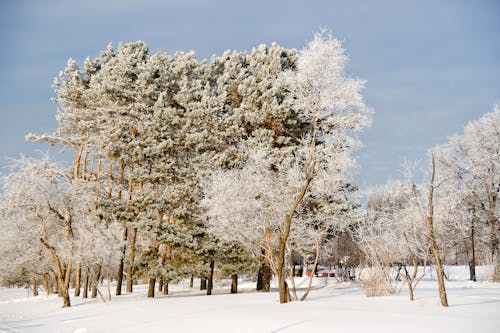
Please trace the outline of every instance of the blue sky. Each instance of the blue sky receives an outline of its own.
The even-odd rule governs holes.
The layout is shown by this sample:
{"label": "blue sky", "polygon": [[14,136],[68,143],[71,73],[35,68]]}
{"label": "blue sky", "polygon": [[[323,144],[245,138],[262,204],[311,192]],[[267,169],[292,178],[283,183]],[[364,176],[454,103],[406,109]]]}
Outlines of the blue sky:
{"label": "blue sky", "polygon": [[0,138],[0,166],[7,165],[7,157],[15,157],[22,153],[36,156],[35,151],[47,148],[26,143],[23,138],[28,132],[41,133],[54,131],[57,125],[55,118],[56,105],[51,100],[54,95],[51,86],[53,79],[71,57],[82,63],[86,56],[95,57],[107,44],[140,40],[147,42],[152,52],[169,52],[194,50],[201,60],[228,49],[249,50],[261,43],[277,42],[284,47],[302,48],[322,26],[331,30],[336,37],[342,40],[349,56],[348,74],[367,80],[365,92],[366,101],[375,111],[373,126],[361,136],[366,147],[359,153],[361,187],[383,184],[389,179],[398,178],[401,165],[405,160],[426,160],[426,151],[436,144],[445,142],[448,136],[460,131],[465,124],[491,110],[494,103],[500,101],[500,1],[477,0],[361,1],[232,1],[228,0],[202,1],[187,0],[181,1],[128,0],[116,1],[93,0],[81,1],[14,1],[0,0]]}

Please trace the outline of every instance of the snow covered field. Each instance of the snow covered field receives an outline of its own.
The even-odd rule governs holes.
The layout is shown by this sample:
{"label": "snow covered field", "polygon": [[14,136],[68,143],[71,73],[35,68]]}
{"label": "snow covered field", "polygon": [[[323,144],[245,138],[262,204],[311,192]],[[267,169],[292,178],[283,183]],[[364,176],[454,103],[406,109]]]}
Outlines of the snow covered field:
{"label": "snow covered field", "polygon": [[[439,304],[437,283],[428,278],[422,281],[415,291],[416,300],[410,303],[405,286],[397,295],[382,297],[366,298],[357,282],[339,282],[332,278],[315,278],[315,288],[306,302],[294,302],[282,305],[277,303],[278,295],[276,291],[266,294],[253,291],[254,283],[242,283],[239,288],[242,293],[230,295],[228,287],[219,285],[212,296],[205,296],[203,291],[191,290],[185,285],[170,286],[171,296],[158,295],[155,299],[146,299],[147,285],[137,286],[133,294],[113,298],[111,302],[106,304],[98,299],[72,298],[72,307],[63,309],[61,300],[54,296],[29,297],[26,289],[0,289],[0,332],[152,332],[362,332],[498,332],[500,328],[500,284],[483,281],[474,283],[467,280],[466,267],[458,268],[450,267],[448,271],[447,289],[450,307],[442,308]],[[483,267],[478,267],[479,279],[484,279],[487,274]],[[304,286],[306,282],[297,279],[298,285]]]}

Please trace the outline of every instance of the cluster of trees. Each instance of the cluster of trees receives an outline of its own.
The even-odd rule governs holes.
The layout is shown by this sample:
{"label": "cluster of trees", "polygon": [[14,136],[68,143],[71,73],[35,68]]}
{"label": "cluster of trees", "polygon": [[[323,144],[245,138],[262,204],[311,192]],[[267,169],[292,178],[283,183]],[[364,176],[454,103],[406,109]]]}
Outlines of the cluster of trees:
{"label": "cluster of trees", "polygon": [[405,179],[388,184],[370,193],[366,210],[360,209],[351,173],[356,163],[351,153],[361,145],[356,134],[371,123],[371,111],[364,103],[361,93],[364,82],[344,74],[347,58],[339,40],[321,32],[301,51],[262,45],[249,52],[228,52],[199,62],[193,53],[151,54],[143,41],[109,47],[94,59],[87,58],[82,69],[72,60],[55,80],[58,128],[54,134],[28,135],[28,140],[56,145],[73,152],[73,165],[68,169],[46,157],[39,159],[21,158],[13,162],[11,172],[2,179],[0,253],[0,280],[3,285],[30,284],[36,294],[38,285],[43,284],[48,292],[57,292],[70,307],[70,286],[77,295],[96,297],[100,280],[116,280],[116,296],[124,289],[130,293],[139,279],[149,282],[148,297],[154,297],[156,289],[168,295],[168,284],[197,277],[210,295],[215,271],[232,279],[231,292],[237,292],[238,274],[256,274],[258,290],[269,291],[272,274],[278,279],[280,302],[306,299],[312,283],[312,273],[305,293],[298,296],[294,281],[296,263],[314,271],[319,262],[337,264],[341,258],[366,268],[360,276],[368,295],[386,294],[391,288],[390,270],[395,269],[408,286],[411,300],[421,275],[417,269],[431,260],[436,266],[442,304],[447,305],[442,264],[470,264],[471,280],[475,280],[475,264],[491,263],[498,266],[500,159],[500,107],[467,125],[463,134],[452,137],[447,144],[432,148],[431,183],[417,184],[412,178],[409,168]]}
{"label": "cluster of trees", "polygon": [[237,292],[237,274],[259,272],[258,288],[268,292],[272,272],[279,278],[280,302],[287,302],[291,298],[285,278],[294,276],[288,270],[294,257],[311,258],[317,265],[321,248],[349,226],[357,213],[353,200],[356,192],[349,173],[355,163],[350,153],[360,145],[355,134],[370,123],[370,111],[364,104],[361,94],[364,82],[344,75],[346,59],[340,41],[322,32],[301,52],[274,45],[262,45],[249,52],[226,52],[207,61],[198,61],[193,53],[150,54],[146,43],[119,44],[116,50],[110,46],[94,59],[87,58],[82,69],[72,60],[55,80],[58,128],[54,134],[28,135],[27,140],[61,146],[74,154],[71,171],[46,157],[40,160],[21,158],[13,163],[11,173],[2,179],[3,190],[0,207],[3,233],[0,237],[0,278],[3,284],[30,283],[34,288],[43,283],[47,291],[57,291],[63,298],[65,307],[70,305],[69,287],[75,287],[75,296],[86,296],[91,285],[94,298],[101,278],[117,280],[116,294],[120,296],[124,282],[129,293],[139,278],[149,281],[148,296],[154,297],[155,285],[167,295],[168,284],[187,278],[200,277],[210,295],[215,267],[233,279],[232,292]]}
{"label": "cluster of trees", "polygon": [[[388,270],[395,268],[406,282],[410,291],[410,299],[413,299],[413,291],[422,275],[418,271],[418,265],[423,266],[434,257],[438,278],[443,278],[443,273],[439,271],[439,261],[451,265],[470,265],[470,280],[476,281],[475,268],[477,264],[494,265],[498,274],[499,259],[498,254],[500,230],[499,220],[500,208],[497,203],[500,190],[500,105],[496,105],[493,111],[466,125],[462,134],[452,136],[447,143],[431,148],[430,184],[418,184],[413,181],[411,175],[411,168],[408,168],[404,180],[392,182],[372,192],[368,199],[367,216],[357,227],[355,237],[363,253],[367,266],[379,268],[371,271],[372,275],[370,281],[377,281],[369,286],[368,293],[379,294],[386,293],[390,287]],[[400,265],[412,267],[407,269]],[[434,251],[438,250],[437,257]]]}

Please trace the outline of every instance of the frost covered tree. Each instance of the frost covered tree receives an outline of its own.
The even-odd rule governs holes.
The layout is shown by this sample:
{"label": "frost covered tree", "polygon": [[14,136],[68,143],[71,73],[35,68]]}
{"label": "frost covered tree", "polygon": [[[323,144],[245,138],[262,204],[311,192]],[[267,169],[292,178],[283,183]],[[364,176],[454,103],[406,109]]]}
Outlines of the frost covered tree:
{"label": "frost covered tree", "polygon": [[[471,241],[475,237],[488,245],[489,249],[485,255],[486,261],[498,267],[499,219],[498,193],[500,188],[500,107],[496,105],[493,111],[484,115],[480,119],[470,122],[465,126],[463,134],[456,135],[450,138],[448,143],[434,149],[438,171],[442,174],[440,178],[446,187],[445,191],[462,200],[462,208],[466,208],[470,212],[469,223],[464,223],[460,226],[461,230],[467,233]],[[461,213],[466,216],[466,211]]]}
{"label": "frost covered tree", "polygon": [[376,296],[394,292],[391,270],[395,271],[398,279],[404,280],[408,288],[410,300],[414,300],[414,291],[423,275],[419,273],[419,263],[426,260],[429,250],[425,220],[425,199],[422,195],[422,189],[409,178],[404,181],[398,181],[390,183],[372,192],[369,197],[366,218],[356,226],[355,238],[364,254],[364,259],[366,268],[364,273],[360,277],[367,296]]}
{"label": "frost covered tree", "polygon": [[[296,151],[279,163],[274,161],[271,155],[269,140],[255,140],[261,148],[257,148],[243,168],[216,173],[207,187],[206,202],[210,222],[214,231],[218,228],[233,231],[255,245],[265,250],[264,255],[273,270],[278,277],[281,303],[288,302],[289,296],[286,281],[286,254],[293,221],[300,218],[308,200],[317,201],[319,205],[330,201],[346,176],[346,172],[355,164],[349,154],[358,144],[354,133],[369,124],[370,113],[364,104],[360,92],[363,86],[361,81],[346,77],[344,73],[345,56],[340,42],[329,36],[318,34],[310,44],[299,55],[296,70],[287,72],[275,83],[286,89],[290,107],[297,113],[302,122],[308,124],[308,131],[297,146]],[[243,223],[251,226],[252,231],[245,234]]]}
{"label": "frost covered tree", "polygon": [[[46,267],[47,263],[44,259],[44,255],[49,256],[51,269],[55,272],[58,286],[58,291],[64,302],[64,307],[70,306],[69,286],[72,273],[76,264],[77,250],[83,260],[91,260],[93,252],[95,260],[102,262],[112,260],[115,249],[111,245],[116,243],[113,224],[104,225],[93,214],[94,189],[83,182],[72,178],[63,168],[47,159],[37,160],[22,158],[14,163],[12,172],[2,180],[4,193],[1,198],[2,206],[2,222],[7,223],[6,230],[18,229],[15,235],[26,241],[25,246],[32,245],[32,249],[23,253],[23,255],[30,255],[32,264],[36,260],[43,264],[41,268]],[[23,230],[18,230],[21,224]],[[84,250],[87,244],[88,251]],[[46,270],[39,273],[46,273]]]}

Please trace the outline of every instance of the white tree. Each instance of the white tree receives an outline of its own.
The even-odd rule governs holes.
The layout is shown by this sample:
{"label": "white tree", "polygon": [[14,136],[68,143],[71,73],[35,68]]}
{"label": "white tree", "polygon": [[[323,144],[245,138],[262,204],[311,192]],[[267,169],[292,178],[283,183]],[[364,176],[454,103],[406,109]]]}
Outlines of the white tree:
{"label": "white tree", "polygon": [[[288,242],[292,228],[292,221],[300,216],[305,207],[304,200],[312,197],[322,205],[330,200],[344,177],[347,170],[355,164],[348,153],[359,145],[353,133],[369,124],[370,112],[366,107],[360,94],[363,85],[361,81],[346,77],[344,73],[344,66],[346,59],[339,41],[324,34],[317,34],[312,42],[300,54],[296,71],[287,72],[274,84],[280,84],[287,89],[290,104],[297,113],[302,121],[309,124],[309,132],[302,140],[296,152],[278,164],[269,157],[269,148],[250,156],[251,161],[242,169],[216,174],[207,187],[207,207],[214,226],[219,223],[239,232],[243,235],[240,224],[236,225],[232,224],[234,217],[242,222],[251,216],[250,220],[255,221],[252,230],[259,230],[259,241],[253,240],[268,251],[265,255],[279,279],[280,302],[285,304],[289,299],[288,288],[285,281],[286,275],[286,265],[285,261]],[[217,203],[224,191],[231,191],[236,205],[232,214],[225,213],[221,203]]]}
{"label": "white tree", "polygon": [[[498,267],[499,223],[500,208],[498,204],[498,195],[500,187],[500,105],[497,104],[492,112],[485,114],[481,118],[466,125],[462,134],[451,137],[448,143],[434,149],[441,181],[445,183],[448,192],[461,197],[467,207],[474,214],[472,218],[478,222],[475,226],[477,232],[481,226],[483,230],[490,229],[485,235],[478,234],[490,247],[485,259]],[[469,237],[473,237],[474,229],[471,228],[471,223],[467,223],[463,228],[469,229]]]}
{"label": "white tree", "polygon": [[117,242],[116,223],[105,223],[96,216],[93,211],[95,188],[92,183],[72,179],[65,169],[46,158],[39,160],[22,158],[15,161],[11,173],[2,179],[4,193],[1,199],[2,222],[7,224],[6,230],[14,230],[16,238],[9,240],[9,243],[23,242],[22,246],[31,246],[30,251],[22,251],[23,255],[31,256],[31,264],[35,265],[35,259],[46,266],[43,255],[48,255],[51,259],[50,265],[56,275],[59,293],[63,297],[64,307],[70,306],[69,287],[73,267],[76,265],[77,251],[80,252],[80,257],[87,261],[93,260],[102,263],[109,263],[113,261],[120,242]]}
{"label": "white tree", "polygon": [[[422,195],[422,189],[410,180],[391,182],[370,194],[366,219],[358,225],[355,235],[358,243],[365,256],[369,269],[364,281],[365,292],[369,296],[381,295],[394,290],[391,283],[392,278],[388,272],[388,267],[393,268],[398,276],[404,279],[409,291],[410,300],[414,300],[414,290],[423,275],[418,276],[418,263],[427,257],[429,249],[425,226],[425,204]],[[409,263],[412,267],[411,274],[406,268]]]}

